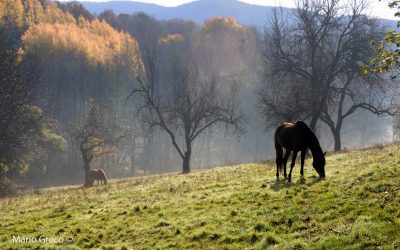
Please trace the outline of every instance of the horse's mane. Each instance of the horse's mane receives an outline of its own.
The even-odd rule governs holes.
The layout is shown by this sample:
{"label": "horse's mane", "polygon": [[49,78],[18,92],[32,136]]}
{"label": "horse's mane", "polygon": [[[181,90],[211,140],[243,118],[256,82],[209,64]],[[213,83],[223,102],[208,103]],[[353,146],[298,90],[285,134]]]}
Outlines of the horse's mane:
{"label": "horse's mane", "polygon": [[295,124],[296,125],[302,128],[307,134],[308,139],[309,137],[309,147],[313,154],[315,153],[318,155],[315,155],[315,160],[325,162],[324,154],[320,145],[319,141],[313,131],[302,121],[296,121]]}
{"label": "horse's mane", "polygon": [[[309,137],[312,141],[309,142],[314,143],[320,147],[319,141],[318,140],[316,136],[312,130],[310,129],[308,125],[307,125],[302,121],[296,121],[294,124],[297,126],[302,128],[307,133],[308,139]],[[322,149],[321,150],[322,152]]]}

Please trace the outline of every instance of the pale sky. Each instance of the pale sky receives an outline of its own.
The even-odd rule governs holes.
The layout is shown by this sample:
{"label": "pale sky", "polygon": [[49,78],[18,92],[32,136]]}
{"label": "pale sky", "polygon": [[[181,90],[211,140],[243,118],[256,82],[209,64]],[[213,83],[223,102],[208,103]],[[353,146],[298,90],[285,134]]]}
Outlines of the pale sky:
{"label": "pale sky", "polygon": [[[370,4],[370,14],[377,17],[388,19],[395,19],[394,14],[394,10],[387,7],[388,0],[369,0]],[[265,6],[276,6],[291,7],[295,7],[295,0],[240,0],[240,1],[252,4],[255,4]],[[177,6],[186,3],[192,2],[194,0],[134,0],[140,2],[153,3],[158,4],[164,6],[170,6],[168,7]],[[81,0],[86,1],[103,2],[108,0]]]}

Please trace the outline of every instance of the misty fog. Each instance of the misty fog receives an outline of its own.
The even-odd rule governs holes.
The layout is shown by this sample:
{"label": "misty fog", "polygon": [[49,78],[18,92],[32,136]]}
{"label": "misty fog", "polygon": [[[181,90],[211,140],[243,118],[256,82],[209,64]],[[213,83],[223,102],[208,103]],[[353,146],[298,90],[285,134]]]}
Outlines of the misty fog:
{"label": "misty fog", "polygon": [[[108,10],[95,16],[84,9],[71,3],[47,3],[42,6],[41,1],[32,1],[32,17],[23,19],[17,17],[27,15],[28,9],[15,4],[16,14],[8,24],[0,23],[3,28],[2,35],[2,47],[24,48],[22,55],[26,64],[38,66],[35,72],[40,79],[35,96],[28,104],[39,107],[48,124],[46,128],[49,147],[34,146],[39,152],[29,156],[10,176],[22,172],[25,180],[36,187],[54,186],[83,183],[84,172],[78,132],[83,130],[91,113],[90,102],[98,103],[102,118],[116,138],[108,149],[96,151],[89,167],[104,169],[109,178],[122,178],[182,171],[182,159],[171,141],[171,136],[156,123],[149,124],[157,115],[154,109],[142,114],[145,102],[137,93],[130,95],[137,88],[140,75],[154,89],[148,90],[158,105],[168,112],[168,118],[177,143],[185,150],[184,133],[179,132],[179,123],[168,108],[171,104],[175,83],[182,79],[182,69],[193,64],[197,75],[188,74],[187,78],[196,77],[194,85],[215,80],[222,103],[229,100],[228,91],[235,91],[234,112],[242,115],[237,129],[218,123],[206,129],[194,140],[190,162],[190,170],[252,162],[263,162],[275,158],[275,150],[273,141],[274,127],[270,125],[275,118],[260,115],[260,89],[270,88],[264,76],[267,32],[271,28],[266,15],[266,27],[249,27],[230,17],[215,17],[198,24],[190,20],[158,20],[144,13],[124,14],[117,15]],[[378,116],[361,108],[344,121],[341,132],[342,150],[366,147],[393,141],[393,118],[387,115]],[[315,129],[323,150],[334,151],[334,139],[328,126],[319,120]],[[280,122],[295,122],[281,118]]]}

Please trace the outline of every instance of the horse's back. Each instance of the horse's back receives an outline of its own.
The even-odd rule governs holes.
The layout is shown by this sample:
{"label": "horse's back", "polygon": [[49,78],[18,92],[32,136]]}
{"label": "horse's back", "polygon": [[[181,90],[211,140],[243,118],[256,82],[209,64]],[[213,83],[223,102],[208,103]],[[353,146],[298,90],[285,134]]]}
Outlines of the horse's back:
{"label": "horse's back", "polygon": [[306,148],[308,143],[307,142],[307,138],[309,133],[309,129],[307,125],[302,121],[297,121],[294,123],[284,122],[276,129],[275,134],[275,143],[279,143],[283,147],[288,150],[302,150]]}
{"label": "horse's back", "polygon": [[306,134],[304,135],[311,136],[309,135],[313,136],[314,134],[310,127],[304,122],[302,121],[297,121],[294,123],[294,127],[296,127],[299,131],[300,129],[299,133]]}
{"label": "horse's back", "polygon": [[90,169],[89,171],[89,175],[94,176],[98,175],[97,174],[97,169]]}
{"label": "horse's back", "polygon": [[103,178],[101,177],[105,176],[105,172],[101,169],[91,169],[90,171],[89,169],[89,174],[92,176],[96,178]]}
{"label": "horse's back", "polygon": [[280,135],[281,137],[282,132],[285,133],[285,131],[286,131],[294,126],[294,124],[293,123],[285,122],[284,122],[280,125],[279,125],[275,131],[275,140],[279,140]]}
{"label": "horse's back", "polygon": [[107,184],[107,179],[105,173],[103,169],[92,169],[90,170],[89,171],[89,177],[92,181],[92,182],[96,180],[100,181],[104,181],[104,184]]}

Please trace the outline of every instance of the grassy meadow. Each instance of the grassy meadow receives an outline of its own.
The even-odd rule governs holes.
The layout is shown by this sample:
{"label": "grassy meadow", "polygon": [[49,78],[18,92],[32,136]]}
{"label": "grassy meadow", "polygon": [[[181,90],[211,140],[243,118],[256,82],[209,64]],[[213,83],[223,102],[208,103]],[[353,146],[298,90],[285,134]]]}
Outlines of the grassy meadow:
{"label": "grassy meadow", "polygon": [[[0,249],[400,249],[400,146],[391,145],[328,155],[326,168],[327,180],[318,181],[317,174],[311,167],[311,159],[306,160],[305,179],[300,178],[298,164],[293,171],[293,183],[289,184],[282,180],[276,182],[274,164],[247,164],[196,171],[187,175],[169,174],[113,181],[108,185],[85,189],[77,186],[40,190],[30,195],[0,199]],[[52,237],[65,239],[63,243],[49,242],[13,243],[13,236],[33,238]]]}

